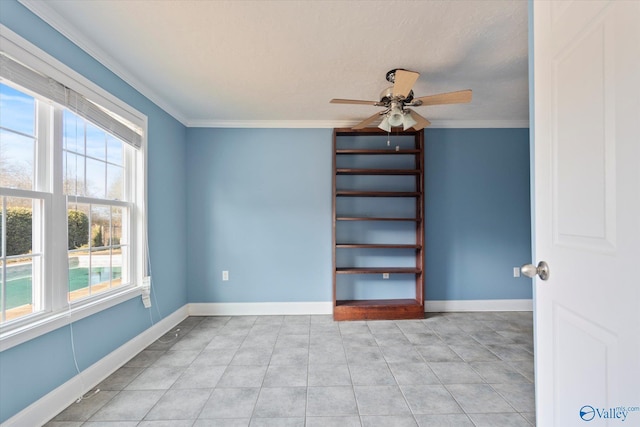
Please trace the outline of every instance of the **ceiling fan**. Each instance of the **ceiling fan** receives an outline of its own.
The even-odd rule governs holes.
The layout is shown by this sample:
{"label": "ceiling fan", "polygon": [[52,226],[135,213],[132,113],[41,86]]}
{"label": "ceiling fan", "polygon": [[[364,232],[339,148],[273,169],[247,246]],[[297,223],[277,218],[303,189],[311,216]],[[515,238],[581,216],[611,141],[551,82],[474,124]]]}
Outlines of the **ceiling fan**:
{"label": "ceiling fan", "polygon": [[402,126],[404,131],[412,127],[416,130],[421,130],[431,124],[428,120],[407,107],[414,107],[432,105],[467,103],[472,100],[472,90],[464,90],[414,98],[412,88],[419,76],[418,72],[401,69],[393,69],[386,73],[386,79],[393,85],[384,89],[380,95],[380,101],[372,101],[341,99],[332,99],[330,103],[343,104],[352,104],[371,105],[386,108],[364,120],[353,127],[353,129],[362,129],[382,118],[382,120],[378,127],[388,132],[394,127]]}

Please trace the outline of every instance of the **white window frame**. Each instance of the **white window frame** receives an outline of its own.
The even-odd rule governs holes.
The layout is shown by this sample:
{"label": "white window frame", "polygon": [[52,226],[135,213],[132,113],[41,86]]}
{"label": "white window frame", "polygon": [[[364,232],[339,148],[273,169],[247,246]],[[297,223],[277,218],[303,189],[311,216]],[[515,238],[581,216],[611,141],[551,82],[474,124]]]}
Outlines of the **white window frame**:
{"label": "white window frame", "polygon": [[[41,174],[52,178],[50,185],[58,188],[48,188],[44,194],[46,209],[51,209],[55,214],[46,216],[44,225],[44,269],[49,272],[55,284],[43,288],[43,302],[45,310],[0,326],[0,352],[8,349],[61,327],[109,308],[142,294],[143,280],[147,273],[146,233],[147,229],[147,181],[146,176],[147,154],[147,117],[143,114],[35,46],[4,26],[0,24],[0,47],[3,52],[25,65],[59,82],[142,129],[142,143],[135,156],[126,156],[124,162],[131,162],[134,157],[136,162],[130,188],[124,190],[131,193],[133,203],[131,220],[130,249],[133,253],[130,269],[131,284],[68,303],[68,260],[66,228],[52,225],[66,223],[67,209],[65,197],[52,197],[51,192],[62,194],[62,135],[39,135],[39,139],[43,136],[54,143],[38,144],[40,150],[48,149],[48,153],[41,153],[40,158],[46,158],[47,166],[37,165],[36,179],[42,179]],[[62,110],[56,108],[50,120],[62,123]],[[47,129],[57,129],[62,134],[62,126],[48,126]],[[52,164],[59,164],[52,171],[48,169]]]}

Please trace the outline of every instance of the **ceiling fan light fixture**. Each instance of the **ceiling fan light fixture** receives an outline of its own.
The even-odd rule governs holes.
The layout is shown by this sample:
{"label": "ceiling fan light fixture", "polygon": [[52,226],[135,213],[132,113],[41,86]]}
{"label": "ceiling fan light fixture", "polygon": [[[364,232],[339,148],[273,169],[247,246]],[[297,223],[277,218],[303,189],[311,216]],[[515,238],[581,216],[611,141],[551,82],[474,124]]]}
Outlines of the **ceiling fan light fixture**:
{"label": "ceiling fan light fixture", "polygon": [[401,126],[399,125],[403,124],[404,116],[401,111],[397,111],[395,112],[393,111],[389,113],[388,121],[391,126],[394,127]]}
{"label": "ceiling fan light fixture", "polygon": [[417,124],[417,121],[413,118],[409,112],[410,111],[405,111],[403,121],[403,130],[405,130],[405,131],[410,128]]}
{"label": "ceiling fan light fixture", "polygon": [[387,132],[390,132],[391,128],[387,115],[385,115],[382,121],[379,125],[378,128],[379,128]]}
{"label": "ceiling fan light fixture", "polygon": [[403,111],[399,103],[395,102],[392,102],[390,111],[386,114],[390,126],[395,127],[399,126],[403,123],[404,117]]}

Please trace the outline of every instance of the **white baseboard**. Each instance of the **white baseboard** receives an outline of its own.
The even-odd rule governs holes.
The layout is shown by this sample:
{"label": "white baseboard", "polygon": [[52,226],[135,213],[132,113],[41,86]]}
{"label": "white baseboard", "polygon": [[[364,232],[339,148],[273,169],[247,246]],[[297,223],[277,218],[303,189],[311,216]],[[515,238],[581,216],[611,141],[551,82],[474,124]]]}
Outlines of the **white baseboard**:
{"label": "white baseboard", "polygon": [[155,341],[188,316],[187,304],[174,312],[81,372],[82,378],[78,374],[3,423],[1,427],[36,426],[43,425],[74,402],[77,398],[90,390],[118,369],[138,353]]}
{"label": "white baseboard", "polygon": [[200,316],[217,316],[224,315],[228,316],[251,315],[307,315],[332,314],[333,303],[330,300],[325,302],[266,302],[244,303],[192,303],[188,304],[188,309],[189,315]]}
{"label": "white baseboard", "polygon": [[504,299],[502,300],[457,300],[425,301],[425,312],[459,312],[482,311],[533,311],[533,300],[529,299]]}
{"label": "white baseboard", "polygon": [[[332,302],[272,302],[250,303],[188,303],[188,314],[194,316],[231,316],[254,315],[305,315],[332,314]],[[460,300],[438,301],[425,301],[425,312],[453,312],[476,311],[532,311],[533,305],[531,300],[510,300]]]}

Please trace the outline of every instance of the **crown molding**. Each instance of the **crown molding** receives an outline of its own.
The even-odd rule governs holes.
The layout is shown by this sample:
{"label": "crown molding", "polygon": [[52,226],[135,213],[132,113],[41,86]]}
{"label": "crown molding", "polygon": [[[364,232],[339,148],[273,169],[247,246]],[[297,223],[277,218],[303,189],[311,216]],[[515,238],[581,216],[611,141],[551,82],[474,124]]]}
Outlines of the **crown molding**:
{"label": "crown molding", "polygon": [[[337,128],[350,127],[355,125],[360,121],[354,120],[195,120],[186,122],[186,127],[221,128]],[[529,128],[529,120],[434,120],[429,128]]]}
{"label": "crown molding", "polygon": [[126,70],[115,60],[102,49],[93,43],[87,40],[85,36],[75,27],[54,10],[45,1],[31,0],[17,0],[24,6],[101,64],[151,101],[184,125],[188,122],[185,116],[148,86],[141,81]]}
{"label": "crown molding", "polygon": [[350,127],[356,125],[359,121],[349,120],[196,120],[187,122],[187,127],[223,128],[329,128]]}
{"label": "crown molding", "polygon": [[529,128],[529,120],[433,120],[431,126],[428,128]]}

